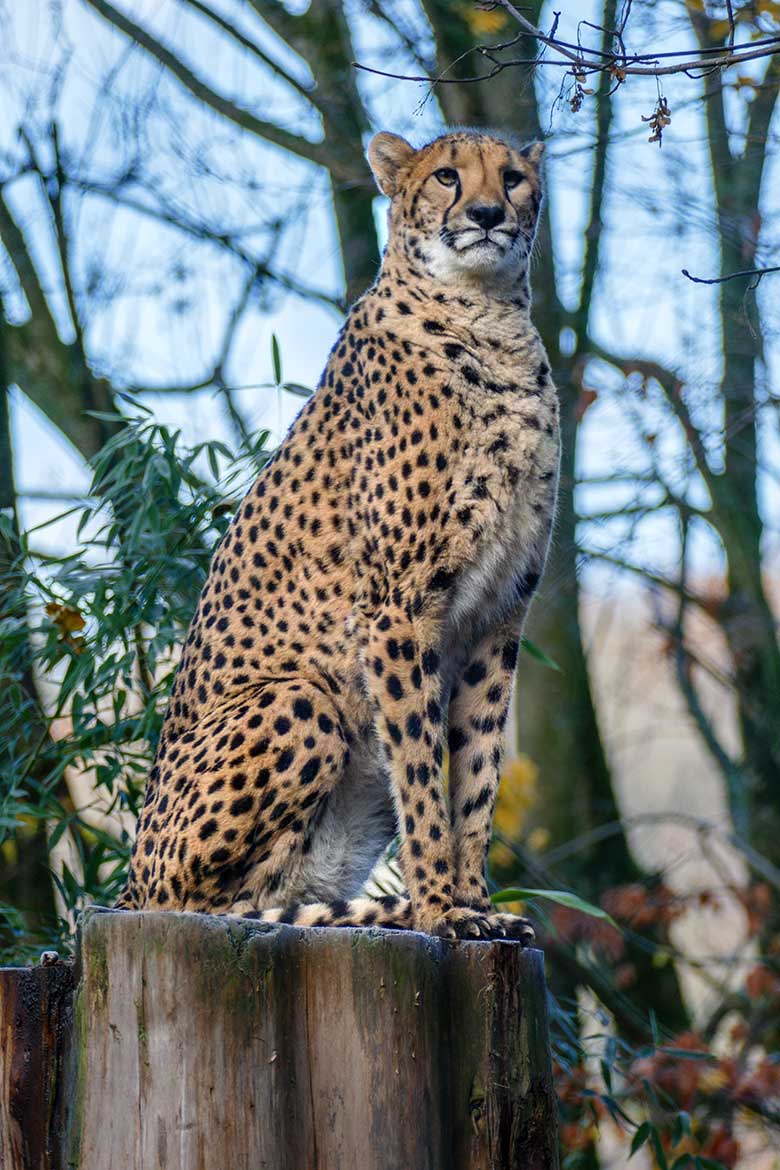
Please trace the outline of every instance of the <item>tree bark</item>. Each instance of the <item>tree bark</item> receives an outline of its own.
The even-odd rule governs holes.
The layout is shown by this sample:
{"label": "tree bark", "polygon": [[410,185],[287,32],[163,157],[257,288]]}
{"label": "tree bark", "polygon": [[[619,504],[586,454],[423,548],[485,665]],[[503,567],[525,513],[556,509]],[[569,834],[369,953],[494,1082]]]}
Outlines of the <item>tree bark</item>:
{"label": "tree bark", "polygon": [[71,964],[58,963],[50,967],[0,969],[0,1166],[0,1170],[66,1170],[60,1156],[63,1134],[65,1077],[64,1068],[71,1054],[73,973]]}

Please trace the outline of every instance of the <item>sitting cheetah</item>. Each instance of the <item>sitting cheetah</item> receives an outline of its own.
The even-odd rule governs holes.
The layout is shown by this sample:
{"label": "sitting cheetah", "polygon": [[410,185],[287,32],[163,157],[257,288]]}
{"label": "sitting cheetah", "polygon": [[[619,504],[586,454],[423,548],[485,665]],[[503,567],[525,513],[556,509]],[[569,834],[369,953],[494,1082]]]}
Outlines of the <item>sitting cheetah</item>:
{"label": "sitting cheetah", "polygon": [[[351,309],[330,355],[321,383],[242,503],[215,555],[192,622],[167,711],[120,907],[204,910],[299,924],[408,927],[446,937],[534,937],[526,920],[492,912],[484,875],[509,700],[523,622],[544,565],[555,507],[559,457],[558,404],[546,356],[529,316],[528,268],[541,199],[540,142],[522,148],[510,137],[460,129],[416,150],[396,134],[380,133],[370,143],[368,157],[379,187],[390,199],[389,240],[377,281]],[[384,847],[400,832],[400,860],[409,896],[376,900],[356,897]],[[449,740],[449,797],[441,782],[445,731]]]}

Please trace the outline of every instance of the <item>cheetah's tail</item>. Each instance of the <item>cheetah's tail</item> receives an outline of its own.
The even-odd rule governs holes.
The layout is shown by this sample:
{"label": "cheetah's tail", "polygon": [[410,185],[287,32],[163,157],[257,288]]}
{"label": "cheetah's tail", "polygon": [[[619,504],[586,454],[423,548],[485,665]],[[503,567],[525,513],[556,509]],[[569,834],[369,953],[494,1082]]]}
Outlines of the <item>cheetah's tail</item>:
{"label": "cheetah's tail", "polygon": [[413,929],[411,903],[408,897],[390,895],[377,899],[362,897],[348,900],[299,904],[293,904],[285,908],[254,910],[246,900],[233,905],[229,913],[262,922],[291,924],[301,926],[327,926],[350,927],[374,925],[394,929]]}

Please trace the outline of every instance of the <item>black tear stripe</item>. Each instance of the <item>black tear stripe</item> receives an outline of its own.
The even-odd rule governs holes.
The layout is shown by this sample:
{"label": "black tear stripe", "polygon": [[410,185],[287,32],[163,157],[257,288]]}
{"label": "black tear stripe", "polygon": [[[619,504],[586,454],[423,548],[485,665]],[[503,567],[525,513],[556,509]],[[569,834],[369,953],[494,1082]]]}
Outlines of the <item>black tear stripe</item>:
{"label": "black tear stripe", "polygon": [[456,183],[455,194],[455,198],[445,211],[442,223],[442,228],[446,230],[449,214],[455,207],[461,198],[462,192],[462,186],[459,178]]}

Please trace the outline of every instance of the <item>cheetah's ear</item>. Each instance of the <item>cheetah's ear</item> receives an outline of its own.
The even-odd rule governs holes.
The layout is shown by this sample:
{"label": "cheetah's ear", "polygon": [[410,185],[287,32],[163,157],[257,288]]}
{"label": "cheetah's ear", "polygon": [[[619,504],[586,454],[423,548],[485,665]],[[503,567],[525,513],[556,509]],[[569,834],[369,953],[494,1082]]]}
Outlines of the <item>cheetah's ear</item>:
{"label": "cheetah's ear", "polygon": [[522,156],[526,159],[538,170],[540,165],[541,159],[545,149],[545,144],[541,141],[535,141],[523,147],[520,152]]}
{"label": "cheetah's ear", "polygon": [[368,146],[367,157],[378,186],[383,193],[391,198],[397,193],[400,183],[400,173],[416,153],[413,147],[402,137],[388,132],[381,132],[374,136]]}

